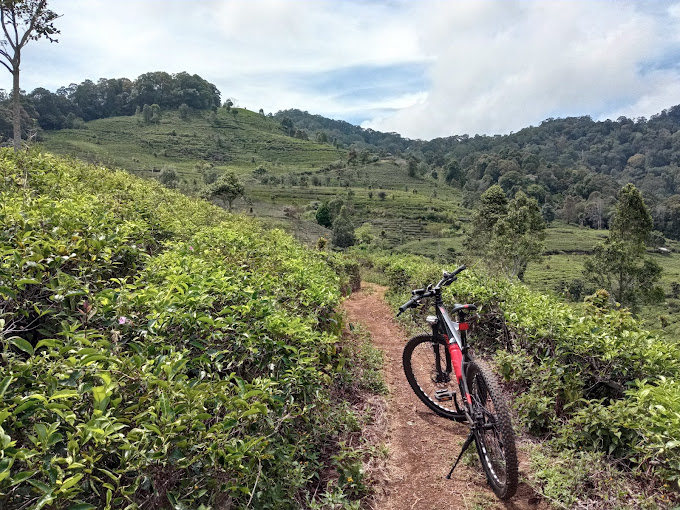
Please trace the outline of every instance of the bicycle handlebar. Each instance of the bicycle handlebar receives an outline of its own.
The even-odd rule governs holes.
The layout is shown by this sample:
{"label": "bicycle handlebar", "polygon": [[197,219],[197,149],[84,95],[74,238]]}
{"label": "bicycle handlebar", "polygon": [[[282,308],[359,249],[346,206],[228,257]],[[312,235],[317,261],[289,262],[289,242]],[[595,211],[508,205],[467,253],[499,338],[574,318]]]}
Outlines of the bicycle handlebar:
{"label": "bicycle handlebar", "polygon": [[430,298],[440,291],[441,287],[449,285],[457,279],[456,275],[466,269],[466,265],[462,265],[450,273],[444,271],[442,279],[438,282],[434,288],[434,290],[430,284],[427,288],[415,289],[411,292],[414,297],[399,307],[399,311],[397,317],[401,315],[405,311],[418,305],[421,299]]}
{"label": "bicycle handlebar", "polygon": [[[456,275],[466,269],[466,265],[461,265],[461,266],[451,273],[446,273],[448,272],[444,271],[442,279],[440,282],[440,284],[444,283],[446,285],[450,284],[451,283],[456,280],[455,279]],[[451,279],[451,281],[447,283],[443,282],[450,279]]]}

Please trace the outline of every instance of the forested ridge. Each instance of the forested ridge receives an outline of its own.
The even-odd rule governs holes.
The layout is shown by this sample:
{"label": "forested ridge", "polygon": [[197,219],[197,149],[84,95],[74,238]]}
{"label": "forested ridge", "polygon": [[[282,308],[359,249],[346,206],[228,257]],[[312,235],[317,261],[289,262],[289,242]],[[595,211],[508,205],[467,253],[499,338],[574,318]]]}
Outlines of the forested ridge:
{"label": "forested ridge", "polygon": [[680,132],[680,106],[674,106],[648,119],[620,117],[616,120],[594,121],[588,116],[544,120],[539,126],[529,127],[508,135],[458,135],[426,141],[406,139],[395,133],[382,133],[295,110],[276,113],[278,118],[289,117],[297,127],[311,132],[326,131],[330,139],[386,154],[405,155],[429,166],[418,170],[423,173],[438,169],[444,172],[447,182],[465,190],[465,205],[474,206],[483,191],[497,182],[511,197],[520,189],[539,200],[547,220],[560,216],[565,222],[606,229],[609,222],[616,192],[625,183],[632,182],[641,190],[652,213],[657,230],[674,239],[680,238]]}
{"label": "forested ridge", "polygon": [[[173,74],[162,72],[147,72],[133,80],[126,78],[101,78],[95,82],[88,79],[79,84],[74,83],[61,87],[54,92],[41,87],[21,96],[25,116],[22,123],[25,129],[30,128],[34,119],[43,130],[51,130],[76,127],[80,123],[102,118],[133,115],[135,111],[154,104],[163,109],[178,109],[183,103],[191,108],[204,110],[219,107],[221,103],[221,95],[216,86],[197,75],[184,72]],[[0,133],[6,138],[11,131],[9,96],[4,93],[0,98]]]}

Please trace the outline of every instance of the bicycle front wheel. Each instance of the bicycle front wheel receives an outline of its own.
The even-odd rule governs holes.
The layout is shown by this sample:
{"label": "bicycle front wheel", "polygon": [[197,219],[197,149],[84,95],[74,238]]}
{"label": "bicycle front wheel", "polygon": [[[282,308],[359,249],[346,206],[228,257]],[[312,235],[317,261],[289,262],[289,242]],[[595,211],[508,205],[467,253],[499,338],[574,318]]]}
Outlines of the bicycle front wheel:
{"label": "bicycle front wheel", "polygon": [[490,486],[499,499],[509,499],[515,494],[518,482],[518,466],[514,434],[506,404],[501,394],[499,386],[488,367],[476,361],[470,363],[467,370],[467,382],[472,401],[471,409],[474,421],[476,444],[479,456]]}
{"label": "bicycle front wheel", "polygon": [[432,336],[427,334],[420,334],[410,339],[404,348],[403,357],[403,365],[406,377],[414,392],[426,406],[441,416],[458,421],[465,421],[465,415],[458,408],[457,403],[460,396],[456,377],[452,370],[446,343],[441,339],[435,342]]}

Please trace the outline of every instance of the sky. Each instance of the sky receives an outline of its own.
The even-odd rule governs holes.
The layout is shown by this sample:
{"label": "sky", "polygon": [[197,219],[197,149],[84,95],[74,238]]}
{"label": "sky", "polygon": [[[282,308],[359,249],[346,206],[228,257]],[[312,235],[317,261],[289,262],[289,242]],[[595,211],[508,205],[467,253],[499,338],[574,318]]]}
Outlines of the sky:
{"label": "sky", "polygon": [[[295,108],[381,131],[396,132],[406,137],[424,139],[465,134],[507,134],[550,118],[590,115],[594,120],[647,117],[680,103],[680,1],[568,0],[50,0],[49,6],[58,13],[59,42],[31,41],[22,54],[21,88],[28,91],[41,86],[51,90],[89,79],[135,77],[148,71],[185,72],[199,75],[218,86],[224,100],[231,97],[238,106],[268,112]],[[0,88],[11,89],[11,75],[7,71],[0,75]]]}

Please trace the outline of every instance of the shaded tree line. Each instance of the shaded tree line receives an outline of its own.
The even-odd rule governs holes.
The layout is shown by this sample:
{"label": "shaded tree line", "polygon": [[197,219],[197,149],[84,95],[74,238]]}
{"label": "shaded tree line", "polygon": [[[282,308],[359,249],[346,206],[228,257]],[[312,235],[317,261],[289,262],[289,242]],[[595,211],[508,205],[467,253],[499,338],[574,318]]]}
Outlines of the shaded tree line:
{"label": "shaded tree line", "polygon": [[[191,108],[202,110],[216,108],[221,105],[220,92],[216,86],[197,75],[184,72],[173,74],[162,72],[151,72],[140,75],[135,81],[125,78],[110,79],[102,78],[95,83],[91,80],[86,80],[79,84],[72,84],[67,87],[60,87],[55,93],[43,88],[38,88],[27,94],[22,94],[21,101],[24,110],[22,124],[32,125],[34,119],[43,130],[71,128],[78,119],[85,122],[101,118],[133,115],[137,109],[143,109],[145,105],[158,105],[162,110],[177,109],[184,104]],[[8,107],[10,96],[3,92],[0,96],[0,131],[7,137],[6,126],[11,123]]]}

